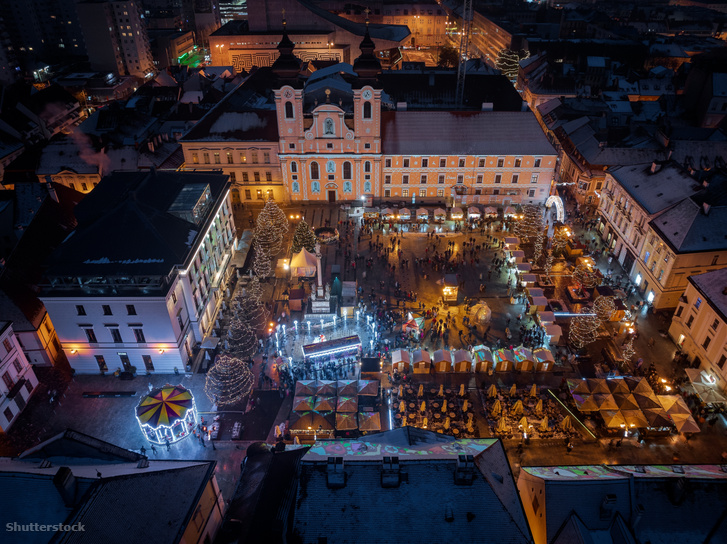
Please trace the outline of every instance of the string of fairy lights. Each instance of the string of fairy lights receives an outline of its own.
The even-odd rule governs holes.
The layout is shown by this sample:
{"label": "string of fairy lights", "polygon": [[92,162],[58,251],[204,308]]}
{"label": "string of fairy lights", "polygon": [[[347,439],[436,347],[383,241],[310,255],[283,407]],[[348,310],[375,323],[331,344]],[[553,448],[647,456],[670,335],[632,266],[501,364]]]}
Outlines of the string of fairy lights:
{"label": "string of fairy lights", "polygon": [[254,376],[248,364],[240,358],[228,355],[220,355],[207,373],[205,384],[205,392],[210,402],[219,406],[231,405],[240,402],[252,392],[254,381]]}

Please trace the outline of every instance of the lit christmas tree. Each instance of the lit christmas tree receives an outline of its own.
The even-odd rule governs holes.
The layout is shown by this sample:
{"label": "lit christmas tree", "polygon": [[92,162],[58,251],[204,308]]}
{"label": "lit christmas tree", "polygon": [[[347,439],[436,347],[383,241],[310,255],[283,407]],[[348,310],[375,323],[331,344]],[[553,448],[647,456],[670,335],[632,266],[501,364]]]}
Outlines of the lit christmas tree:
{"label": "lit christmas tree", "polygon": [[523,207],[523,217],[519,219],[515,226],[515,233],[523,242],[527,242],[530,239],[534,240],[543,229],[542,211],[538,206],[532,205],[527,205]]}
{"label": "lit christmas tree", "polygon": [[298,224],[295,230],[292,243],[292,253],[297,254],[304,248],[312,253],[315,251],[316,237],[310,226],[302,219]]}
{"label": "lit christmas tree", "polygon": [[510,81],[516,81],[518,72],[520,59],[521,60],[529,58],[530,52],[526,50],[515,51],[508,49],[501,49],[496,60],[496,66]]}
{"label": "lit christmas tree", "polygon": [[253,263],[253,270],[257,277],[263,279],[269,277],[272,273],[272,268],[270,252],[264,246],[258,246],[255,251],[255,255]]}
{"label": "lit christmas tree", "polygon": [[541,259],[545,237],[545,233],[541,229],[536,236],[534,244],[534,249],[533,264],[537,266],[538,261]]}
{"label": "lit christmas tree", "polygon": [[600,324],[599,318],[594,314],[590,315],[586,315],[587,312],[591,312],[591,308],[583,308],[580,315],[575,316],[571,319],[569,335],[569,340],[573,346],[580,350],[595,341],[597,337],[597,331]]}
{"label": "lit christmas tree", "polygon": [[633,346],[634,338],[632,335],[628,342],[623,346],[622,351],[622,357],[626,365],[628,365],[635,355],[635,350]]}
{"label": "lit christmas tree", "polygon": [[615,303],[613,297],[609,296],[600,296],[594,303],[594,310],[596,314],[602,322],[606,322],[610,320],[611,317],[616,310]]}
{"label": "lit christmas tree", "polygon": [[256,352],[258,348],[258,340],[253,330],[249,324],[240,318],[234,318],[231,322],[228,329],[229,351],[236,356],[243,359],[247,359],[253,356]]}
{"label": "lit christmas tree", "polygon": [[552,269],[553,263],[554,261],[553,252],[552,250],[548,250],[546,259],[544,267],[546,277],[550,277],[550,273]]}
{"label": "lit christmas tree", "polygon": [[239,293],[239,297],[251,297],[259,301],[262,299],[263,294],[263,290],[259,280],[256,276],[253,276],[247,284],[244,289],[244,296],[242,293],[242,289]]}
{"label": "lit christmas tree", "polygon": [[221,355],[207,373],[205,384],[205,391],[211,403],[220,406],[235,404],[241,401],[253,391],[254,376],[247,363],[236,357]]}
{"label": "lit christmas tree", "polygon": [[569,241],[568,230],[564,228],[561,228],[556,231],[552,241],[552,245],[553,251],[557,253],[564,254]]}
{"label": "lit christmas tree", "polygon": [[282,247],[282,234],[276,229],[271,221],[265,216],[259,214],[254,235],[254,240],[256,251],[259,247],[265,249],[271,257],[277,256],[280,252]]}
{"label": "lit christmas tree", "polygon": [[264,327],[268,320],[269,314],[265,306],[260,299],[247,293],[246,295],[240,298],[238,302],[238,309],[240,318],[246,322],[255,330],[259,330]]}
{"label": "lit christmas tree", "polygon": [[261,216],[265,219],[272,225],[275,232],[281,239],[281,243],[284,235],[288,232],[289,226],[286,214],[282,211],[274,200],[268,199],[263,209],[258,216],[258,220]]}
{"label": "lit christmas tree", "polygon": [[580,288],[589,289],[601,284],[601,277],[595,268],[582,263],[582,264],[577,265],[573,275],[574,280],[582,287]]}

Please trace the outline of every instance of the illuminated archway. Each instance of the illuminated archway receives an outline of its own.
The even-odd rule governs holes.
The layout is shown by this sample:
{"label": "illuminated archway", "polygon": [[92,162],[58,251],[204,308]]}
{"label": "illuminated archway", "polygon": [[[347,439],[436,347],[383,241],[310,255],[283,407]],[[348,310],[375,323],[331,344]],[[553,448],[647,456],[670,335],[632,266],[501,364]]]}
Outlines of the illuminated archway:
{"label": "illuminated archway", "polygon": [[564,218],[565,216],[563,203],[560,197],[556,195],[550,195],[547,200],[545,204],[546,208],[550,208],[555,202],[557,215],[556,217],[558,222],[564,222]]}

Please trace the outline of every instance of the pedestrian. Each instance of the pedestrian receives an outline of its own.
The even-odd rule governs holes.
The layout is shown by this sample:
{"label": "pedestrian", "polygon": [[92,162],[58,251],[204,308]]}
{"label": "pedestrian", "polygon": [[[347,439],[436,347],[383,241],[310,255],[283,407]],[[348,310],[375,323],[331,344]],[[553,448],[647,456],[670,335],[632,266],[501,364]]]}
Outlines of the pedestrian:
{"label": "pedestrian", "polygon": [[570,453],[572,451],[573,447],[572,443],[569,440],[566,446],[567,453]]}
{"label": "pedestrian", "polygon": [[170,443],[168,438],[165,438],[165,443],[168,453],[170,450]]}
{"label": "pedestrian", "polygon": [[156,456],[157,452],[157,451],[155,446],[152,442],[151,447],[152,451]]}

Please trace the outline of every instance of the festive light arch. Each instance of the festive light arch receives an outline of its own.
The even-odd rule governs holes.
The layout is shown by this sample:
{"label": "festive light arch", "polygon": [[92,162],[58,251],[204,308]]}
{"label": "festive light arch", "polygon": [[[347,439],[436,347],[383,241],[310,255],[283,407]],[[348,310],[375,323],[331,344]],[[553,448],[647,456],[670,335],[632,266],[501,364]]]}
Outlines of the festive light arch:
{"label": "festive light arch", "polygon": [[550,195],[546,201],[545,206],[546,208],[550,208],[554,203],[556,206],[556,217],[558,222],[564,222],[565,216],[564,208],[562,200],[559,196],[555,195]]}

